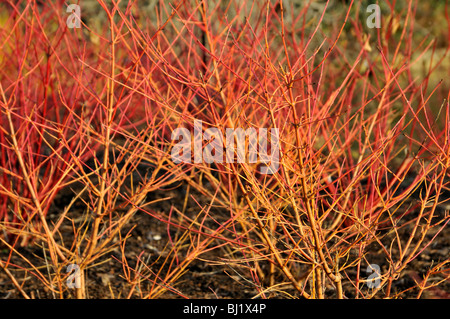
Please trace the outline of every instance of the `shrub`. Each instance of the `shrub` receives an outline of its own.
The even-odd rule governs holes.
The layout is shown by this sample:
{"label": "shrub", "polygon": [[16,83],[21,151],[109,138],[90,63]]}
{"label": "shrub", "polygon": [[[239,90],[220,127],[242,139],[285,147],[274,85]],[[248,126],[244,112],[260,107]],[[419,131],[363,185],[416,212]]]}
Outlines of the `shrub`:
{"label": "shrub", "polygon": [[[176,286],[190,266],[212,251],[221,257],[209,263],[227,266],[251,283],[258,297],[361,298],[402,296],[413,288],[394,289],[395,282],[444,230],[449,220],[446,208],[449,186],[449,122],[448,83],[434,80],[450,47],[414,35],[417,1],[399,9],[390,3],[383,10],[381,29],[367,29],[364,5],[352,1],[335,12],[337,19],[329,19],[328,1],[323,8],[286,6],[286,2],[209,1],[180,1],[172,5],[159,0],[149,20],[137,4],[98,1],[97,6],[105,18],[102,24],[90,24],[82,14],[81,29],[67,29],[64,3],[42,4],[23,2],[2,4],[10,15],[3,17],[0,36],[3,53],[1,75],[1,226],[11,237],[1,240],[11,255],[16,255],[32,265],[31,261],[18,253],[17,242],[24,246],[44,242],[44,251],[48,251],[49,278],[33,265],[31,273],[58,298],[68,296],[65,268],[74,263],[79,266],[81,277],[75,296],[85,298],[88,287],[84,275],[113,250],[119,253],[129,296],[156,298],[169,292],[185,296]],[[195,120],[225,137],[228,129],[278,129],[279,141],[268,148],[280,152],[273,174],[264,174],[265,157],[241,161],[174,161],[172,150],[178,141],[171,135],[178,127],[193,133]],[[167,244],[156,261],[150,264],[139,255],[133,265],[126,252],[134,216],[146,214],[167,226]],[[437,261],[414,286],[418,295],[448,278],[448,259]],[[153,205],[168,198],[149,200],[155,192],[184,184],[184,203],[159,212]],[[75,188],[76,194],[51,223],[46,217],[60,191]],[[14,278],[7,256],[0,264],[23,297],[30,297]],[[423,76],[414,65],[426,56],[433,56]],[[78,220],[73,211],[77,201],[85,214]],[[207,151],[215,143],[211,137],[201,143]],[[440,279],[427,284],[433,274]],[[248,140],[245,147],[257,146]],[[69,226],[71,236],[62,230]]]}

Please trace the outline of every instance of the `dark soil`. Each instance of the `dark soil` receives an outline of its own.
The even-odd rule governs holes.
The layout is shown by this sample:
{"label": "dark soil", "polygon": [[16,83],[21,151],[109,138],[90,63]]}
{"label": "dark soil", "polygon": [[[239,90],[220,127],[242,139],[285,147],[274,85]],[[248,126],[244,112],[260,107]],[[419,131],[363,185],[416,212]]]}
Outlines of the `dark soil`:
{"label": "dark soil", "polygon": [[[170,243],[168,234],[176,237],[176,230],[167,228],[166,224],[145,213],[137,213],[121,233],[124,237],[129,231],[131,236],[126,241],[125,257],[118,245],[96,262],[100,263],[86,272],[88,298],[125,298],[130,294],[131,285],[125,280],[123,267],[120,261],[126,257],[130,267],[134,268],[137,259],[145,260],[154,269],[159,269],[163,263],[166,245]],[[186,272],[174,285],[174,291],[167,291],[158,298],[181,298],[177,291],[190,298],[252,298],[259,292],[251,282],[249,273],[244,269],[236,269],[222,264],[212,263],[204,260],[219,261],[226,255],[226,249],[219,248],[209,251],[190,264]],[[418,291],[415,281],[420,281],[430,268],[438,262],[449,258],[450,242],[450,229],[447,225],[436,237],[432,244],[426,248],[394,282],[391,289],[391,296],[408,289],[401,298],[416,298]],[[15,254],[11,256],[9,269],[23,286],[26,293],[34,298],[56,298],[30,271],[25,272],[22,268],[30,268],[23,260]],[[181,186],[175,189],[153,192],[150,199],[155,199],[171,196],[171,199],[156,203],[151,208],[156,211],[169,211],[172,205],[182,209],[185,193],[185,187]],[[15,247],[19,252],[37,266],[45,267],[45,256],[40,243],[36,242],[26,247]],[[379,244],[372,244],[368,249],[366,260],[379,265],[384,272],[389,264]],[[22,298],[4,272],[0,270],[0,298]],[[446,280],[436,287],[425,291],[421,298],[450,298],[450,281]],[[61,193],[55,201],[54,207],[47,217],[51,221],[55,221],[61,208],[69,202],[73,195],[66,191]],[[409,237],[414,224],[407,224],[405,219],[406,224],[399,232],[405,244]],[[73,229],[66,225],[61,228],[65,242],[70,243],[73,237]],[[395,233],[381,230],[383,244],[388,248]],[[354,298],[354,289],[347,279],[344,289],[345,297]],[[0,260],[7,260],[8,248],[3,244],[0,248]],[[356,277],[356,267],[347,269],[347,276],[352,279]],[[192,199],[188,204],[187,214],[194,210],[197,205]],[[278,298],[286,298],[286,294],[271,293],[265,297]],[[67,289],[64,298],[74,298],[73,290]],[[360,277],[364,278],[368,276],[365,268],[360,270]],[[428,240],[436,235],[437,228],[426,236]],[[284,288],[284,291],[296,296],[295,291],[291,288]],[[431,278],[429,282],[435,282],[443,277],[438,275]],[[444,217],[445,212],[443,208],[438,208],[439,217]],[[131,298],[142,298],[136,289]],[[84,204],[80,202],[79,209],[75,214],[83,215],[81,210]],[[335,296],[334,289],[330,289],[327,293],[331,298]],[[218,209],[216,213],[220,222],[220,214],[227,213]],[[148,281],[143,287],[148,290],[152,282]],[[395,257],[398,249],[394,244],[392,248]],[[40,271],[45,274],[45,268]]]}

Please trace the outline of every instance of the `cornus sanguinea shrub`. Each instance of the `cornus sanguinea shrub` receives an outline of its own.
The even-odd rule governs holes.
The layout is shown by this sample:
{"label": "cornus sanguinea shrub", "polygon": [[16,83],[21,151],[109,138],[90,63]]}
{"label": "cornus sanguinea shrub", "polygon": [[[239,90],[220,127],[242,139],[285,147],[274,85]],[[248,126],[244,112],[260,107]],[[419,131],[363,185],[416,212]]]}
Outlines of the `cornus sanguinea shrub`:
{"label": "cornus sanguinea shrub", "polygon": [[[324,2],[323,6],[275,1],[183,1],[147,3],[98,0],[79,4],[80,23],[69,23],[66,2],[8,1],[1,3],[0,32],[0,169],[1,267],[11,286],[24,298],[34,297],[23,278],[29,275],[53,298],[89,297],[94,284],[86,279],[100,276],[96,269],[110,265],[114,280],[122,282],[122,290],[104,290],[107,297],[152,298],[167,296],[197,297],[182,282],[195,266],[215,267],[247,289],[252,298],[348,298],[449,296],[442,287],[449,284],[448,254],[438,257],[429,250],[440,248],[448,235],[450,178],[450,114],[447,58],[450,23],[446,6],[442,6],[444,19],[438,40],[416,31],[419,3],[411,0],[402,4],[386,1],[379,12],[380,29],[366,22],[369,14],[361,2]],[[165,235],[154,235],[139,222],[147,219]],[[422,256],[432,260],[419,277],[416,264]],[[42,252],[43,258],[30,257],[20,251],[34,248]],[[67,284],[68,269],[76,269],[76,285]],[[159,248],[154,241],[164,242]]]}

